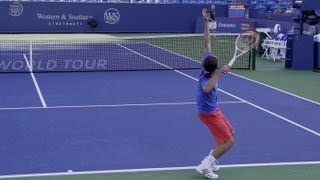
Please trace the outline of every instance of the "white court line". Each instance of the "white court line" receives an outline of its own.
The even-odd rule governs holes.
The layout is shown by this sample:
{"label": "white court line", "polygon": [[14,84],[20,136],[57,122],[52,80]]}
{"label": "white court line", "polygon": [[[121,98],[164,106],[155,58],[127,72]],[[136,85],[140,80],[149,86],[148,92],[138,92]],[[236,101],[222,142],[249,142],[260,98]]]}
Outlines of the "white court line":
{"label": "white court line", "polygon": [[220,91],[239,100],[242,101],[243,101],[256,108],[261,110],[265,112],[281,119],[289,123],[305,130],[311,133],[320,137],[320,133],[317,132],[300,124],[297,123],[289,119],[275,113],[259,106],[255,104],[238,97],[234,95],[223,90],[219,89],[219,91]]}
{"label": "white court line", "polygon": [[[226,94],[239,100],[245,102],[250,105],[267,113],[279,118],[287,122],[303,129],[311,133],[320,137],[320,133],[317,132],[300,124],[297,123],[289,119],[275,113],[259,106],[255,104],[245,100],[239,97],[234,95],[219,88],[218,90],[225,94]],[[199,80],[193,77],[191,78],[188,74],[187,78],[188,77],[196,81],[198,81]],[[181,73],[179,74],[183,74],[185,73]]]}
{"label": "white court line", "polygon": [[165,49],[159,46],[154,45],[150,43],[146,43],[151,46],[162,50],[175,55],[178,56],[179,56],[186,59],[193,61],[199,64],[200,65],[202,64],[198,61],[184,55],[171,51],[167,49]]}
{"label": "white court line", "polygon": [[[8,175],[0,175],[0,179],[19,178],[37,177],[54,176],[60,176],[81,175],[96,175],[101,174],[120,173],[141,172],[148,172],[169,171],[190,170],[194,170],[196,166],[188,166],[184,167],[172,167],[156,168],[152,168],[130,169],[113,170],[93,171],[89,171],[73,172],[75,171],[69,172],[45,173],[30,174]],[[320,161],[303,161],[299,162],[285,162],[265,163],[261,163],[239,164],[219,165],[219,167],[224,168],[232,168],[253,167],[259,167],[280,166],[285,166],[306,165],[319,165]]]}
{"label": "white court line", "polygon": [[[71,172],[54,173],[32,174],[10,175],[6,175],[0,176],[0,179],[9,178],[30,177],[52,176],[69,175],[95,174],[112,173],[134,172],[160,171],[179,170],[195,169],[195,166],[190,166],[188,167],[178,167],[158,168],[136,169],[113,170],[105,171],[93,171],[75,172],[69,173]],[[244,164],[237,164],[225,165],[221,165],[222,168],[227,168],[248,167],[270,166],[298,165],[305,165],[320,164],[320,161],[308,161],[304,162],[288,162],[270,163],[266,163]],[[237,99],[241,101],[236,101],[234,102],[244,103],[244,102],[249,104],[259,109],[283,119],[284,117],[278,115],[260,107],[254,104],[237,97],[227,92],[220,89],[219,88],[220,91]],[[176,72],[180,74],[196,81],[198,81],[197,79],[180,71],[176,70],[173,70]],[[168,66],[164,65],[164,67],[171,69],[173,69]],[[153,60],[151,60],[153,61],[158,64],[162,64],[154,60]],[[43,108],[41,107],[33,107],[36,108]],[[296,123],[295,123],[294,125],[300,125]],[[141,54],[144,58],[145,56]],[[151,59],[146,57],[147,59]],[[291,121],[289,120],[289,122],[293,122]],[[319,137],[319,132],[318,135]]]}
{"label": "white court line", "polygon": [[[289,119],[275,113],[255,104],[245,100],[241,98],[223,90],[219,88],[218,90],[225,94],[226,94],[237,99],[237,100],[245,102],[252,106],[265,112],[281,119],[289,123],[305,130],[311,133],[320,137],[320,133],[317,132],[313,130],[295,122]],[[173,69],[176,72],[180,74],[193,80],[198,81],[198,79],[194,77],[184,73],[178,70],[176,70],[155,60],[145,56],[144,55],[121,45],[120,46],[130,51],[147,59],[165,67],[169,69]]]}
{"label": "white court line", "polygon": [[[292,96],[315,104],[320,105],[320,102],[318,102],[302,97],[289,92],[272,86],[266,84],[249,78],[243,76],[230,72],[228,73],[230,74],[246,80],[259,84],[264,86],[275,90]],[[174,51],[167,50],[158,46],[156,46],[151,44],[149,45],[163,50],[171,53],[181,57],[189,59],[200,64],[202,63],[198,61],[188,57],[180,54],[178,53],[172,52]]]}
{"label": "white court line", "polygon": [[30,71],[30,74],[34,83],[36,89],[42,105],[45,109],[47,106],[42,94],[41,90],[35,77],[32,71],[31,65],[29,64],[28,59],[26,55],[27,54],[23,54],[25,60]]}
{"label": "white court line", "polygon": [[150,58],[138,52],[124,46],[120,44],[115,44],[131,52],[140,56],[153,62],[170,70],[174,70],[173,68],[157,61],[152,59],[153,58]]}
{"label": "white court line", "polygon": [[306,101],[309,102],[313,103],[317,105],[320,105],[320,102],[318,102],[302,97],[289,92],[283,90],[272,86],[268,85],[264,83],[259,82],[255,80],[251,79],[248,78],[234,73],[229,73],[240,78],[256,83],[264,86],[275,90],[281,92],[295,97]]}
{"label": "white court line", "polygon": [[[85,105],[76,105],[56,106],[50,106],[45,108],[48,109],[54,109],[73,108],[104,108],[123,107],[132,107],[151,106],[170,106],[189,105],[194,105],[197,103],[195,102],[181,102],[173,103],[175,102],[171,103],[143,103],[137,104],[139,103],[118,104],[105,104]],[[20,107],[4,108],[0,108],[0,112],[2,110],[19,110],[38,109],[44,109],[44,107],[36,106],[32,107]],[[218,104],[243,104],[246,102],[240,101],[220,101],[222,102],[218,102]]]}

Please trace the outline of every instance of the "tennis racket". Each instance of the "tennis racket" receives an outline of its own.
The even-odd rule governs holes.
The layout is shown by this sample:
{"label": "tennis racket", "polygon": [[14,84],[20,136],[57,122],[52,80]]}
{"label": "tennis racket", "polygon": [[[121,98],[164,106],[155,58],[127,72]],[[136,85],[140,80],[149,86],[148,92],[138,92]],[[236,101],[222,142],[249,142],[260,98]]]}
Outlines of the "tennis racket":
{"label": "tennis racket", "polygon": [[253,30],[249,30],[244,32],[239,35],[238,36],[235,42],[235,50],[233,58],[232,58],[228,64],[229,68],[230,67],[233,65],[237,58],[246,53],[257,46],[259,44],[260,40],[260,35],[257,31]]}

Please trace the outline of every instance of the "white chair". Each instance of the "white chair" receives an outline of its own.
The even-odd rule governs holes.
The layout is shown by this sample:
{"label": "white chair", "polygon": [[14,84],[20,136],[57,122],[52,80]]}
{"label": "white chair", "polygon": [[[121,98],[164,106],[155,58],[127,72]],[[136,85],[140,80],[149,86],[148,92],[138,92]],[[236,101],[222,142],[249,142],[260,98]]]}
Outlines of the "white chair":
{"label": "white chair", "polygon": [[272,59],[273,61],[285,59],[286,53],[286,43],[287,43],[286,41],[278,40],[271,40],[273,41],[269,44],[271,45],[270,48],[270,54],[269,59]]}
{"label": "white chair", "polygon": [[285,59],[286,56],[287,42],[286,40],[281,40],[267,39],[267,38],[263,40],[262,46],[264,50],[265,50],[263,56],[262,54],[262,58],[266,57],[268,59],[272,59],[273,61]]}

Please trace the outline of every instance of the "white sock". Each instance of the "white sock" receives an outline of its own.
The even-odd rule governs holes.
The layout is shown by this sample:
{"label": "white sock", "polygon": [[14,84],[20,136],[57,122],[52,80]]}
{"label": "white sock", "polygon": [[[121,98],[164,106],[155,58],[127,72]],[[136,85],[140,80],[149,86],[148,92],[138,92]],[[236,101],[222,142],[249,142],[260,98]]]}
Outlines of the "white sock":
{"label": "white sock", "polygon": [[209,154],[208,157],[210,160],[215,161],[216,161],[216,158],[212,155],[213,151],[213,149],[212,149]]}
{"label": "white sock", "polygon": [[216,158],[210,154],[210,155],[207,156],[208,160],[211,162],[215,162],[216,160]]}
{"label": "white sock", "polygon": [[214,149],[212,149],[209,154],[210,155],[212,156],[213,150]]}

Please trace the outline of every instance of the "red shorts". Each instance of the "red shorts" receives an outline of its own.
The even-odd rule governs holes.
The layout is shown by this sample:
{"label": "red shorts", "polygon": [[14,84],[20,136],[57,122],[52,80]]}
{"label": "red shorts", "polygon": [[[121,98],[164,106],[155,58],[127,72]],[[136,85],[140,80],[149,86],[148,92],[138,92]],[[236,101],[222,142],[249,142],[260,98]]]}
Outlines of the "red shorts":
{"label": "red shorts", "polygon": [[217,144],[220,144],[226,141],[228,141],[232,139],[233,138],[234,130],[232,126],[228,120],[223,114],[219,108],[217,108],[214,112],[208,113],[198,113],[198,116],[203,123],[208,127],[215,140]]}

